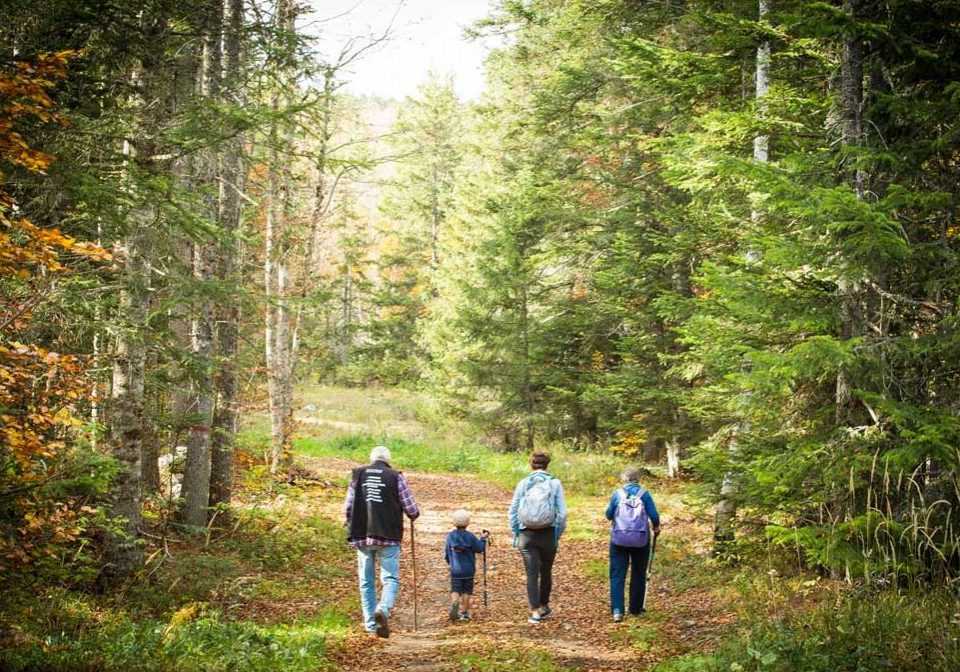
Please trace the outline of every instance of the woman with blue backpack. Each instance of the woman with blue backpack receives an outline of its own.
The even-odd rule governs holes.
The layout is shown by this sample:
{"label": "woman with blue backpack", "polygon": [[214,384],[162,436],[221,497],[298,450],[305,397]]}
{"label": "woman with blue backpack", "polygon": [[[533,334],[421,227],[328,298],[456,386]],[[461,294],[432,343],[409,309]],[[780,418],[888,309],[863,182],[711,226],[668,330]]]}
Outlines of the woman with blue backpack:
{"label": "woman with blue backpack", "polygon": [[546,453],[537,451],[531,455],[530,464],[533,472],[517,483],[509,511],[509,523],[514,536],[514,544],[521,552],[526,574],[527,598],[531,613],[527,623],[538,624],[552,613],[549,603],[552,589],[552,570],[560,537],[566,527],[567,511],[562,486],[559,480],[545,471],[551,459]]}
{"label": "woman with blue backpack", "polygon": [[621,622],[625,616],[624,603],[625,584],[628,567],[631,571],[629,599],[629,614],[639,616],[645,613],[646,576],[654,539],[660,532],[660,518],[651,494],[639,485],[640,470],[635,467],[627,467],[621,474],[622,486],[613,493],[605,513],[607,519],[611,521],[611,533],[609,553],[609,570],[611,609],[614,622]]}

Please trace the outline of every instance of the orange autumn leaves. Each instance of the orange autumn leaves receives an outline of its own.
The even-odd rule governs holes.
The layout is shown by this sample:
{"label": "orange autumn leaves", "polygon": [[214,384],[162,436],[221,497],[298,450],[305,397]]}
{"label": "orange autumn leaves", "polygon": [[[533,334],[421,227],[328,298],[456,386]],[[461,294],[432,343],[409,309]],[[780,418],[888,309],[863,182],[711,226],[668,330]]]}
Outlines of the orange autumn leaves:
{"label": "orange autumn leaves", "polygon": [[88,243],[80,243],[55,228],[41,228],[22,218],[16,218],[17,208],[14,198],[8,191],[4,164],[21,168],[34,173],[44,173],[54,161],[52,156],[30,147],[18,129],[18,125],[30,120],[48,123],[66,123],[54,110],[50,92],[57,82],[65,77],[68,61],[73,56],[71,52],[40,55],[35,63],[16,63],[10,71],[0,71],[0,277],[15,276],[22,280],[27,280],[40,271],[49,272],[65,271],[59,260],[60,252],[67,251],[104,259],[107,254],[101,249]]}
{"label": "orange autumn leaves", "polygon": [[43,174],[51,165],[54,157],[30,147],[20,130],[28,123],[65,123],[55,111],[51,91],[66,75],[70,52],[41,55],[32,63],[22,62],[0,72],[0,288],[5,298],[0,304],[0,504],[5,512],[3,524],[11,526],[0,535],[0,568],[22,565],[57,552],[58,545],[75,539],[91,510],[69,497],[53,498],[44,489],[64,477],[71,446],[71,429],[78,423],[71,410],[90,395],[90,381],[85,375],[85,359],[59,354],[35,344],[20,342],[18,335],[28,331],[32,311],[42,302],[56,278],[69,272],[61,256],[66,253],[99,259],[109,258],[105,251],[89,243],[79,242],[57,229],[38,226],[20,216],[16,201],[10,190],[6,171],[11,169]]}

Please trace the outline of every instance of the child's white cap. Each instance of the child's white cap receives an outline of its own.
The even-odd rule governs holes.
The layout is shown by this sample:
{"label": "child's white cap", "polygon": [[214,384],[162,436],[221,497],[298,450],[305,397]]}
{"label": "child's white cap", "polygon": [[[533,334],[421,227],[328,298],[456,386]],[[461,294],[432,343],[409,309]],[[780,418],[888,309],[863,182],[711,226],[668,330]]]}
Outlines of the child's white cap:
{"label": "child's white cap", "polygon": [[452,514],[452,518],[453,524],[457,527],[462,527],[464,528],[468,526],[470,522],[470,517],[468,512],[463,509],[459,509]]}

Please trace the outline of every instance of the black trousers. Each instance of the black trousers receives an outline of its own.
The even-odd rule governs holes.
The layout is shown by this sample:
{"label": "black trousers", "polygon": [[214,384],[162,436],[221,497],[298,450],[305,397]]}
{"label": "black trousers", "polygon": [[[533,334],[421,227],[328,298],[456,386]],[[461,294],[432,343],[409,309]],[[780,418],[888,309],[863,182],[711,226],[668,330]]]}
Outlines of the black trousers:
{"label": "black trousers", "polygon": [[526,573],[527,595],[528,603],[531,610],[548,606],[552,589],[552,571],[557,549],[554,527],[536,530],[521,530],[518,539],[518,544],[523,560]]}

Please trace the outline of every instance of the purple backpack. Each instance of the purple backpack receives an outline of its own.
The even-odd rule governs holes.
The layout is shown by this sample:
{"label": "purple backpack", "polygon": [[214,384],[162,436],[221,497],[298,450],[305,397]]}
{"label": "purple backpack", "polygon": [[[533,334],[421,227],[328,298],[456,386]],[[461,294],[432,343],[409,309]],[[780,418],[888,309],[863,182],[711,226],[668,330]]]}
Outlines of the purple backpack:
{"label": "purple backpack", "polygon": [[615,545],[634,548],[645,547],[649,541],[649,526],[648,515],[641,498],[646,492],[641,488],[632,498],[623,488],[618,491],[619,501],[614,514],[611,533],[611,542]]}

